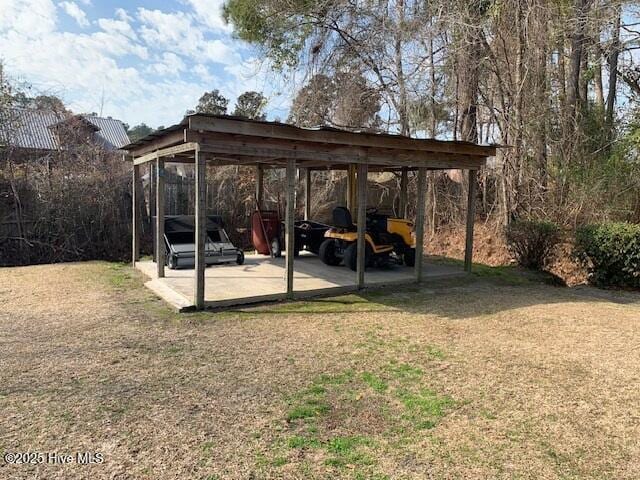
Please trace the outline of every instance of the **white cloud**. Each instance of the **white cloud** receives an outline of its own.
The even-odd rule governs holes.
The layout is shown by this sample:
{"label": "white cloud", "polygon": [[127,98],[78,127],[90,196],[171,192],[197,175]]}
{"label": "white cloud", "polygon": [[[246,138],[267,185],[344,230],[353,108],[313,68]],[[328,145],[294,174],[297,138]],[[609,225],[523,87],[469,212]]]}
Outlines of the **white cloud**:
{"label": "white cloud", "polygon": [[99,52],[117,57],[128,55],[134,55],[144,60],[149,58],[148,51],[145,46],[131,41],[127,36],[112,32],[96,32],[87,36],[74,36],[71,34],[63,34],[71,38],[75,38],[79,45]]}
{"label": "white cloud", "polygon": [[203,23],[213,29],[228,33],[232,32],[232,26],[225,24],[222,14],[222,8],[225,0],[187,0],[187,3],[191,5],[194,10],[196,18],[199,22]]}
{"label": "white cloud", "polygon": [[205,42],[202,45],[204,60],[207,60],[222,64],[231,65],[236,64],[241,61],[240,56],[236,50],[222,40],[216,39],[216,40]]}
{"label": "white cloud", "polygon": [[129,31],[126,26],[108,21],[102,23],[101,30],[89,34],[85,33],[79,34],[58,31],[54,28],[40,29],[39,35],[31,35],[23,26],[28,25],[46,24],[51,26],[56,24],[55,7],[49,10],[49,17],[42,19],[42,10],[36,10],[36,4],[41,7],[47,4],[41,0],[27,0],[27,5],[22,4],[23,8],[12,9],[21,21],[16,24],[0,23],[0,44],[11,46],[2,53],[6,62],[8,71],[23,77],[37,88],[61,92],[64,97],[87,110],[97,110],[102,92],[102,88],[116,96],[126,98],[132,91],[139,95],[143,92],[145,80],[135,68],[119,65],[119,58],[128,55],[137,55],[142,57],[146,56],[146,47],[129,39]]}
{"label": "white cloud", "polygon": [[80,27],[85,28],[89,26],[90,24],[85,12],[75,3],[71,1],[64,1],[58,5],[64,10],[66,14],[75,19]]}
{"label": "white cloud", "polygon": [[125,119],[132,124],[143,122],[153,126],[163,125],[167,126],[179,122],[183,117],[187,109],[194,107],[205,89],[203,84],[172,79],[152,84],[148,84],[133,95],[128,95],[126,99],[113,102],[110,114],[116,118]]}
{"label": "white cloud", "polygon": [[147,44],[157,46],[190,57],[195,61],[210,61],[223,64],[232,64],[240,61],[240,56],[228,43],[221,39],[207,40],[203,30],[194,23],[192,16],[183,12],[167,13],[157,10],[150,10],[141,7],[138,11],[138,18],[143,25],[140,29],[140,35]]}
{"label": "white cloud", "polygon": [[178,76],[180,73],[185,71],[187,67],[184,61],[177,55],[171,52],[164,52],[160,61],[150,65],[148,69],[149,72],[165,76]]}
{"label": "white cloud", "polygon": [[166,13],[159,10],[150,10],[143,8],[139,8],[137,18],[142,24],[139,30],[140,35],[147,44],[156,46],[156,47],[192,56],[198,54],[198,47],[204,40],[203,33],[194,26],[190,17],[182,12],[170,13]]}
{"label": "white cloud", "polygon": [[[59,3],[59,10],[52,0],[0,0],[0,35],[1,57],[11,75],[32,83],[36,91],[53,92],[68,102],[73,111],[99,111],[104,98],[104,115],[111,115],[133,125],[142,122],[154,126],[178,122],[186,110],[194,106],[203,92],[216,88],[233,103],[238,94],[251,89],[261,91],[272,98],[276,82],[267,79],[263,72],[256,73],[257,60],[242,60],[247,53],[246,44],[235,41],[220,28],[219,1],[208,2],[213,7],[206,18],[201,11],[206,2],[175,0],[190,6],[182,12],[145,9],[127,10],[114,7],[114,13],[90,23],[86,31],[80,32],[61,31],[58,19],[68,8]],[[63,1],[67,4],[91,6],[87,0]],[[197,2],[200,14],[194,12]]]}
{"label": "white cloud", "polygon": [[97,22],[100,28],[104,31],[109,34],[119,34],[123,35],[132,40],[136,40],[137,36],[131,25],[127,21],[114,19],[100,18]]}
{"label": "white cloud", "polygon": [[42,35],[55,30],[57,21],[56,7],[51,0],[2,0],[2,8],[0,8],[0,31],[11,29],[26,36],[35,37]]}
{"label": "white cloud", "polygon": [[204,64],[196,64],[191,70],[194,75],[201,81],[206,82],[210,84],[213,83],[216,78],[209,70]]}
{"label": "white cloud", "polygon": [[116,19],[123,21],[128,23],[132,21],[133,19],[127,12],[125,9],[121,8],[117,8],[115,12],[115,15]]}

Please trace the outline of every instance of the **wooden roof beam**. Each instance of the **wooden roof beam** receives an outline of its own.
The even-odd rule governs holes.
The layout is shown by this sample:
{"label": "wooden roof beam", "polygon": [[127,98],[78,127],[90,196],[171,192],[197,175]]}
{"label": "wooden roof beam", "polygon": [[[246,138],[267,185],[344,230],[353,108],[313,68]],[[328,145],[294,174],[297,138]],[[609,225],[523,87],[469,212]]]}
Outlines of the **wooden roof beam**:
{"label": "wooden roof beam", "polygon": [[365,149],[349,154],[332,152],[308,151],[289,149],[262,147],[232,142],[216,142],[212,144],[204,144],[200,146],[201,151],[216,156],[226,157],[230,155],[235,156],[247,156],[255,158],[276,159],[296,159],[302,163],[306,161],[317,162],[320,167],[325,162],[328,166],[334,164],[359,164],[382,165],[390,167],[402,166],[415,167],[441,168],[445,169],[454,168],[478,168],[483,165],[485,161],[484,157],[444,154],[428,154],[421,152],[380,155],[374,154],[375,150],[369,151]]}
{"label": "wooden roof beam", "polygon": [[197,143],[189,142],[174,146],[157,150],[146,154],[136,158],[134,158],[134,165],[138,165],[161,158],[174,156],[188,152],[195,151],[197,147]]}
{"label": "wooden roof beam", "polygon": [[194,115],[188,117],[189,130],[196,132],[210,132],[295,141],[304,141],[367,147],[386,148],[401,148],[413,150],[447,153],[476,155],[486,157],[495,155],[496,147],[492,146],[482,146],[464,142],[441,141],[429,139],[416,139],[399,136],[363,133],[356,133],[341,131],[304,129],[289,125],[243,121],[237,119],[219,118]]}
{"label": "wooden roof beam", "polygon": [[[410,166],[411,162],[415,161],[417,166],[426,166],[430,168],[478,168],[484,164],[487,158],[483,156],[443,153],[394,148],[377,148],[332,144],[323,144],[315,142],[297,142],[215,133],[199,133],[187,132],[187,138],[202,144],[213,145],[234,148],[239,152],[249,149],[263,150],[267,147],[272,147],[283,154],[277,156],[284,158],[292,158],[283,151],[296,152],[295,158],[300,161],[310,158],[320,161],[320,167],[323,163],[352,163],[389,164],[388,159],[399,159],[403,162],[398,166]],[[435,160],[439,163],[432,165],[424,165],[425,161],[430,162]],[[369,158],[368,162],[358,161],[357,158]],[[457,165],[452,165],[449,161],[453,161]],[[447,162],[443,166],[442,161]]]}

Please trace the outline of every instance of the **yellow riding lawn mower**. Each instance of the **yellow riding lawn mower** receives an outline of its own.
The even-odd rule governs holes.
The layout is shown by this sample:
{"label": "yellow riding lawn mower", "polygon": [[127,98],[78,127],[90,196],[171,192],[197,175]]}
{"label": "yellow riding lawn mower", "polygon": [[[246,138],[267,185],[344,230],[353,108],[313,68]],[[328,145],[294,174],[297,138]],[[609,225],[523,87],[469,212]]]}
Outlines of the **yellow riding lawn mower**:
{"label": "yellow riding lawn mower", "polygon": [[[367,209],[365,241],[365,266],[384,266],[394,260],[398,263],[412,267],[415,263],[415,239],[414,224],[408,220],[393,218],[386,215],[378,214],[375,208]],[[325,239],[320,246],[319,255],[324,264],[337,267],[341,262],[355,272],[357,261],[357,227],[353,223],[350,211],[343,207],[336,207],[333,211],[333,225],[324,235]]]}

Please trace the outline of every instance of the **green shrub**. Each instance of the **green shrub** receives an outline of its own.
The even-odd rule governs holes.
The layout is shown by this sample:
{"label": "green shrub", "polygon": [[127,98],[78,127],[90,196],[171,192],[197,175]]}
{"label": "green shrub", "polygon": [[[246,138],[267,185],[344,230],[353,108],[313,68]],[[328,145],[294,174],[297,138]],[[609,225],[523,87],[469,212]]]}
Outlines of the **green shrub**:
{"label": "green shrub", "polygon": [[511,223],[506,230],[506,234],[507,246],[519,265],[529,268],[540,270],[544,268],[548,261],[552,250],[560,242],[560,230],[558,226],[553,223],[547,221],[531,220],[518,220]]}
{"label": "green shrub", "polygon": [[615,286],[640,288],[640,225],[628,223],[605,223],[601,224],[590,225],[579,228],[576,233],[576,246],[575,253],[578,260],[588,269],[590,282],[599,286]]}

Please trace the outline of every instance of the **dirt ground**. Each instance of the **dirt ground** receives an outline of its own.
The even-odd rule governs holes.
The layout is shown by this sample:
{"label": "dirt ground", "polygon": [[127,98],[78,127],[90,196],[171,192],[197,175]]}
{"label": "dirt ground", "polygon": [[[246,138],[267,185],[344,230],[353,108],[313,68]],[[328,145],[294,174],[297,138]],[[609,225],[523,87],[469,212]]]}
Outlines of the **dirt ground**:
{"label": "dirt ground", "polygon": [[[188,479],[440,479],[531,479],[640,478],[640,294],[550,286],[513,274],[490,275],[410,288],[220,313],[175,315],[142,286],[142,279],[128,267],[103,262],[0,269],[0,453],[34,452],[51,453],[48,463],[10,464],[0,459],[0,478]],[[103,463],[80,465],[75,452],[101,453]],[[50,463],[63,454],[73,455],[70,463]]]}
{"label": "dirt ground", "polygon": [[[493,223],[488,223],[477,221],[474,227],[474,261],[488,266],[504,266],[516,264],[507,247],[506,240],[502,228]],[[574,246],[571,241],[571,236],[569,236],[555,247],[546,270],[560,279],[568,286],[586,285],[588,278],[587,270],[577,262],[573,255]],[[425,240],[425,249],[428,254],[458,259],[464,259],[466,235],[465,226],[438,229],[433,235],[429,234]]]}
{"label": "dirt ground", "polygon": [[[512,261],[512,257],[507,248],[502,229],[491,223],[487,224],[477,221],[474,227],[474,261],[487,265],[494,266],[509,265]],[[464,260],[466,236],[466,227],[463,225],[437,229],[433,235],[428,234],[425,240],[425,246],[427,253],[434,255],[440,255]]]}

